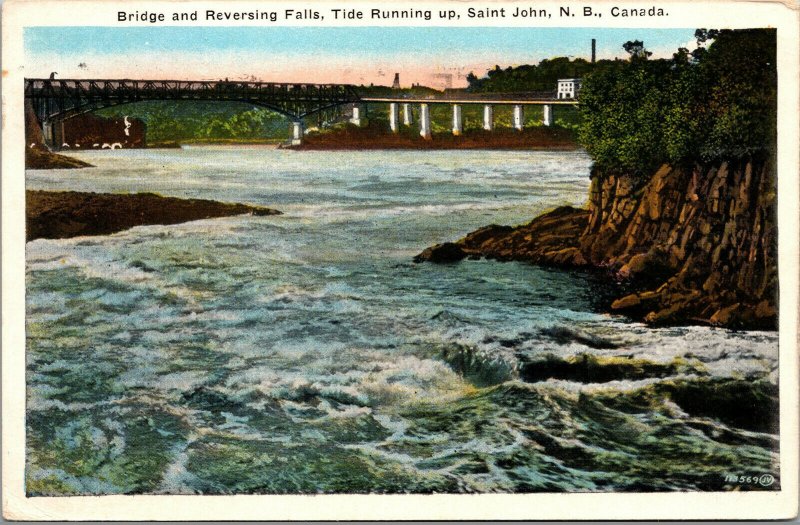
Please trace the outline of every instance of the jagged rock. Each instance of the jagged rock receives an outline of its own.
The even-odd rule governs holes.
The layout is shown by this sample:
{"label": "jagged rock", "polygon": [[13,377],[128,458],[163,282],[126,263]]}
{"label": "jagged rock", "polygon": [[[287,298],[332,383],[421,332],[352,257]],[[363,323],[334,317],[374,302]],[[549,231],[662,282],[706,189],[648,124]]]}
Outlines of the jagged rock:
{"label": "jagged rock", "polygon": [[636,294],[630,294],[614,301],[610,307],[614,310],[624,310],[636,307],[640,305],[641,303],[640,297]]}
{"label": "jagged rock", "polygon": [[538,217],[527,224],[515,227],[491,225],[474,231],[455,243],[446,243],[429,248],[415,257],[413,261],[450,262],[468,257],[472,258],[483,257],[502,261],[513,260],[522,260],[547,265],[577,267],[589,263],[578,248],[578,241],[588,219],[589,211],[564,206]]}
{"label": "jagged rock", "polygon": [[717,310],[710,318],[710,322],[715,325],[727,325],[731,323],[740,308],[740,304],[738,303]]}
{"label": "jagged rock", "polygon": [[553,265],[572,267],[585,266],[587,263],[586,259],[577,247],[572,247],[554,251],[546,252],[542,254],[542,259]]}
{"label": "jagged rock", "polygon": [[457,262],[467,257],[467,253],[458,244],[447,242],[448,243],[439,244],[432,247],[428,248],[414,258],[414,262],[418,263],[425,261],[435,263],[448,263]]}

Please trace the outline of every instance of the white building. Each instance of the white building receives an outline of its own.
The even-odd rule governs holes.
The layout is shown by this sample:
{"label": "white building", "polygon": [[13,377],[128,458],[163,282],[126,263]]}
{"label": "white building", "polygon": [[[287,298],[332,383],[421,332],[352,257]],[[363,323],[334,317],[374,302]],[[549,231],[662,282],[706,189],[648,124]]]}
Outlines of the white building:
{"label": "white building", "polygon": [[576,98],[581,88],[582,80],[578,78],[574,78],[570,79],[558,79],[557,95],[557,99],[571,99]]}

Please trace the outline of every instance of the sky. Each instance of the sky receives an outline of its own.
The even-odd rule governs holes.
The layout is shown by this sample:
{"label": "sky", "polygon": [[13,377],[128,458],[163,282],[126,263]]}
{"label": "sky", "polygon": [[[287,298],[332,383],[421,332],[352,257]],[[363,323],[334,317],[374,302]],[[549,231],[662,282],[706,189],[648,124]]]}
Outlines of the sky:
{"label": "sky", "polygon": [[680,46],[694,48],[694,29],[437,27],[160,27],[29,27],[25,29],[25,77],[46,77],[57,71],[57,78],[109,78],[198,80],[245,79],[281,82],[342,83],[391,85],[395,73],[399,73],[402,87],[417,83],[442,88],[451,77],[452,87],[466,86],[464,78],[470,71],[481,77],[496,64],[503,67],[537,63],[543,59],[559,56],[590,58],[591,38],[597,39],[597,59],[627,56],[621,46],[627,40],[642,40],[655,57],[670,56]]}

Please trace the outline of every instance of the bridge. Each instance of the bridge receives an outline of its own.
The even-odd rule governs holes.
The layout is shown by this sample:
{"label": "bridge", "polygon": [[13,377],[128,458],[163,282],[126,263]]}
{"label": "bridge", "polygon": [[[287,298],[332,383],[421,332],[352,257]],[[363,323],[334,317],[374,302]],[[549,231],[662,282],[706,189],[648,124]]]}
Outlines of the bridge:
{"label": "bridge", "polygon": [[496,94],[446,93],[428,97],[408,95],[372,96],[359,91],[357,86],[346,84],[320,84],[231,81],[145,80],[117,79],[57,79],[51,78],[25,79],[24,96],[43,131],[47,145],[57,148],[61,145],[64,121],[81,114],[113,106],[151,100],[237,101],[265,108],[286,116],[293,122],[292,140],[294,144],[299,144],[303,136],[303,119],[316,114],[321,120],[349,105],[352,113],[351,123],[361,125],[361,107],[367,104],[389,104],[390,129],[397,133],[400,125],[400,107],[403,107],[403,124],[410,126],[413,120],[412,105],[418,105],[420,135],[427,139],[431,138],[430,104],[448,104],[452,106],[453,133],[457,135],[463,131],[462,106],[466,104],[482,104],[484,108],[483,128],[489,130],[494,129],[493,110],[494,105],[510,105],[514,107],[514,128],[522,130],[524,121],[523,106],[543,105],[543,124],[552,125],[552,110],[554,105],[576,105],[577,99],[557,99],[554,92],[533,92]]}

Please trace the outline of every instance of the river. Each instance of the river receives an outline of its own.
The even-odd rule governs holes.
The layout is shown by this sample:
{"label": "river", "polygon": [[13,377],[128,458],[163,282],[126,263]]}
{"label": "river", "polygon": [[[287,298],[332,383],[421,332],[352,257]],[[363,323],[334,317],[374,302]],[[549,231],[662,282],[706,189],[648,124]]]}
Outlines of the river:
{"label": "river", "polygon": [[[543,269],[520,263],[468,261],[452,265],[413,264],[411,258],[432,243],[455,239],[487,223],[518,224],[558,204],[585,205],[591,161],[583,152],[438,151],[298,152],[258,147],[197,146],[174,150],[128,150],[72,152],[97,168],[26,172],[27,189],[121,192],[143,191],[269,206],[285,212],[280,216],[241,216],[165,226],[145,226],[106,236],[34,241],[27,243],[27,490],[30,495],[139,493],[204,494],[240,493],[642,491],[777,488],[780,484],[739,486],[725,476],[779,475],[775,430],[697,408],[696,398],[777,383],[778,334],[694,327],[652,329],[603,312],[618,289],[598,274]],[[601,374],[569,374],[579,362]]]}

